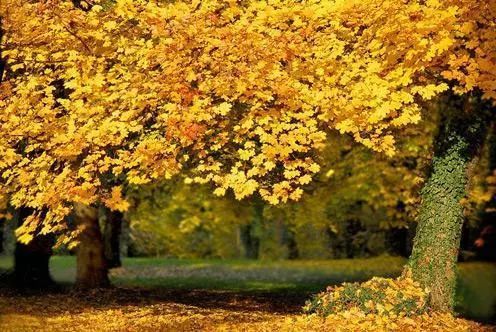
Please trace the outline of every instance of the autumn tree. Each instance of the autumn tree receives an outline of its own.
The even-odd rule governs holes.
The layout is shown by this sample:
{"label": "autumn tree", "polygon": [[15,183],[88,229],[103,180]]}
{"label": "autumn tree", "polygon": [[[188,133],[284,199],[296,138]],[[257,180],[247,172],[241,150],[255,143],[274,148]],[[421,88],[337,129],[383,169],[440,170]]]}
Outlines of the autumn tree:
{"label": "autumn tree", "polygon": [[[26,206],[35,210],[18,231],[20,240],[29,241],[38,233],[58,232],[60,243],[85,238],[84,233],[96,220],[89,211],[102,203],[114,210],[127,210],[128,204],[122,195],[123,187],[140,185],[186,173],[196,182],[213,184],[219,196],[231,189],[238,200],[255,193],[271,204],[300,199],[305,187],[320,170],[318,158],[331,130],[350,135],[358,143],[389,156],[395,153],[395,139],[406,126],[419,123],[424,103],[450,89],[459,95],[479,88],[488,99],[495,97],[494,34],[495,1],[482,3],[466,0],[388,1],[248,1],[242,3],[218,0],[167,3],[151,1],[118,0],[114,3],[91,3],[56,0],[28,3],[17,0],[5,0],[0,6],[5,35],[2,55],[7,58],[7,78],[0,86],[0,154],[0,191],[15,206]],[[433,306],[438,309],[451,308],[452,282],[429,271],[440,266],[452,268],[453,256],[432,256],[432,250],[440,241],[423,241],[421,237],[435,238],[447,229],[433,221],[430,233],[420,232],[411,265],[415,276],[425,286],[436,285],[444,291],[433,291]],[[74,230],[65,220],[74,208],[82,205],[85,217]],[[459,213],[448,222],[453,231],[446,242],[455,243]],[[106,284],[102,266],[94,279],[85,286]],[[421,211],[440,209],[441,199],[432,199],[433,205],[428,206],[426,196]],[[420,230],[429,219],[421,212]],[[461,174],[467,158],[457,168]],[[477,123],[478,114],[470,113]]]}

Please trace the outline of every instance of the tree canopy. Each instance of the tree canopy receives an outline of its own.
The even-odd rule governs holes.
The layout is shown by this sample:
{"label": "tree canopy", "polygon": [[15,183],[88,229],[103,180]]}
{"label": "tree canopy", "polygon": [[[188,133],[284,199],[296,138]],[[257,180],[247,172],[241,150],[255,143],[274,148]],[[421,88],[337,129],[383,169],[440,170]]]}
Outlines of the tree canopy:
{"label": "tree canopy", "polygon": [[486,98],[496,98],[496,56],[495,1],[480,2],[467,0],[387,1],[222,1],[218,0],[165,2],[153,1],[80,2],[77,7],[71,1],[55,0],[36,2],[5,0],[0,5],[3,31],[2,56],[6,61],[6,69],[0,90],[0,194],[13,205],[33,207],[37,212],[23,224],[21,240],[28,241],[35,233],[66,232],[69,225],[62,220],[71,212],[74,203],[91,204],[103,203],[112,209],[125,210],[129,207],[123,196],[123,186],[144,184],[182,174],[195,182],[215,184],[215,194],[222,195],[230,188],[238,200],[255,193],[272,204],[300,199],[304,188],[320,170],[319,153],[328,142],[328,131],[337,131],[374,150],[393,156],[396,142],[404,127],[420,122],[422,103],[449,89],[462,94],[479,87]]}

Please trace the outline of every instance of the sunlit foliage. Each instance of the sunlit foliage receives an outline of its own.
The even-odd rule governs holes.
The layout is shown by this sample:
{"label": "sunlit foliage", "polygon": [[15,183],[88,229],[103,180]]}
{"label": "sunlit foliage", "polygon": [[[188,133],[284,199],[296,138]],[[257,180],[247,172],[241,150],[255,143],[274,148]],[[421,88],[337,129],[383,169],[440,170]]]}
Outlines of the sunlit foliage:
{"label": "sunlit foliage", "polygon": [[306,304],[305,311],[309,313],[315,313],[321,316],[327,316],[349,310],[352,308],[357,309],[366,315],[370,314],[397,317],[401,317],[424,314],[428,308],[429,290],[421,288],[420,284],[412,280],[407,270],[403,275],[396,279],[381,278],[375,277],[368,281],[363,283],[344,283],[337,287],[329,287],[326,291],[319,294],[313,299]]}
{"label": "sunlit foliage", "polygon": [[102,203],[113,209],[125,210],[129,204],[123,199],[121,183],[139,185],[170,177],[187,169],[193,181],[214,183],[216,194],[222,195],[230,188],[238,199],[256,193],[272,204],[300,199],[303,188],[321,168],[314,156],[324,147],[329,129],[351,135],[357,142],[388,155],[395,153],[395,139],[406,125],[419,123],[421,104],[449,88],[444,79],[452,80],[456,91],[463,93],[479,87],[489,99],[495,95],[494,76],[494,0],[482,3],[466,0],[388,1],[226,1],[216,0],[167,3],[163,2],[119,0],[114,3],[84,2],[76,9],[71,1],[55,0],[39,2],[4,0],[0,6],[4,35],[2,56],[7,58],[7,74],[0,87],[0,194],[8,197],[14,206],[29,206],[38,210],[19,230],[20,241],[29,241],[36,232],[65,232],[68,226],[62,221],[76,203],[89,204]]}
{"label": "sunlit foliage", "polygon": [[[269,258],[289,257],[283,239],[289,235],[294,237],[300,257],[336,257],[342,253],[334,252],[332,248],[339,245],[340,240],[353,241],[355,247],[370,247],[363,240],[378,248],[371,254],[377,254],[385,251],[383,234],[387,229],[410,227],[418,200],[418,188],[423,182],[422,178],[432,139],[433,121],[429,131],[412,131],[407,134],[408,140],[400,141],[401,151],[394,160],[373,153],[367,149],[359,146],[350,139],[336,134],[331,136],[332,143],[323,151],[321,164],[324,170],[298,202],[278,205],[262,204],[262,221],[256,220],[256,204],[250,200],[235,201],[230,194],[220,198],[212,195],[206,187],[184,185],[178,180],[127,194],[138,204],[127,213],[132,226],[133,243],[140,254],[167,255],[186,257],[241,257],[240,226],[251,224],[260,242],[260,257]],[[371,238],[362,240],[345,238],[346,229],[350,222],[358,223]]]}
{"label": "sunlit foliage", "polygon": [[407,269],[403,275],[396,279],[380,278],[375,278],[363,283],[345,283],[336,287],[331,287],[325,292],[320,293],[306,305],[305,310],[309,313],[326,318],[320,321],[314,317],[309,318],[306,323],[301,324],[301,329],[307,326],[312,330],[319,325],[321,329],[331,328],[337,331],[376,331],[380,330],[389,331],[421,331],[425,330],[432,331],[470,331],[474,329],[483,329],[465,321],[455,318],[450,314],[444,314],[429,312],[428,308],[429,298],[429,290],[421,288],[420,284],[411,279],[410,273]]}

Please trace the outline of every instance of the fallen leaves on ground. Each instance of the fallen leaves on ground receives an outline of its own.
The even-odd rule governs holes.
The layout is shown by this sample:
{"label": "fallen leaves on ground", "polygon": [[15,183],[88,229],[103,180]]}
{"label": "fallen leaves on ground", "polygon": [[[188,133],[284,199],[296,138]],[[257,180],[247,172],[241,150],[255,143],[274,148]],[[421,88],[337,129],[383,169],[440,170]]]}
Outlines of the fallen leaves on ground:
{"label": "fallen leaves on ground", "polygon": [[[79,293],[22,296],[15,294],[4,294],[0,296],[0,331],[172,331],[354,331],[493,331],[492,327],[485,327],[469,321],[455,318],[445,314],[422,315],[412,318],[405,317],[387,321],[376,315],[367,315],[351,311],[329,316],[325,319],[314,315],[307,316],[289,311],[275,311],[273,307],[263,301],[270,302],[269,298],[218,292],[204,293],[179,292],[159,294],[137,290],[115,289],[95,291],[89,294]],[[278,306],[284,305],[282,301]]]}

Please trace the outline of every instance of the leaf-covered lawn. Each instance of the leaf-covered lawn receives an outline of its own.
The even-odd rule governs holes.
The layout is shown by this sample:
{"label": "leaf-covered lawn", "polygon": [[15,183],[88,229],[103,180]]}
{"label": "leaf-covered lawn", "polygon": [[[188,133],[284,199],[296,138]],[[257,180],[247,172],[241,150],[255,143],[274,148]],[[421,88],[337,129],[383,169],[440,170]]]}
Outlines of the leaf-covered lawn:
{"label": "leaf-covered lawn", "polygon": [[[271,308],[259,303],[252,298],[214,292],[209,295],[218,301],[209,301],[204,294],[187,293],[189,304],[182,303],[181,293],[166,293],[162,294],[116,289],[99,291],[89,294],[80,294],[76,293],[25,297],[4,295],[0,299],[0,331],[10,332],[27,331],[192,331],[322,331],[397,331],[407,332],[428,331],[458,332],[475,331],[494,331],[490,325],[483,326],[478,324],[444,315],[429,316],[425,315],[411,318],[385,319],[381,317],[345,315],[324,319],[317,317],[307,317],[301,314],[286,312],[272,312]],[[385,329],[384,326],[392,326],[394,329]]]}
{"label": "leaf-covered lawn", "polygon": [[[0,331],[46,330],[51,331],[64,330],[69,331],[108,330],[120,331],[132,330],[187,331],[210,330],[246,330],[249,326],[261,330],[275,330],[294,324],[293,319],[299,319],[302,306],[311,293],[322,290],[325,286],[346,281],[359,281],[368,279],[373,276],[397,276],[405,262],[402,258],[386,257],[365,259],[314,261],[278,261],[274,262],[231,260],[185,260],[150,258],[125,258],[124,267],[112,270],[112,282],[119,288],[86,294],[68,292],[68,287],[59,294],[28,296],[21,296],[3,288],[0,300]],[[492,315],[496,302],[496,266],[489,263],[460,263],[460,309],[471,317],[488,320]],[[68,286],[73,282],[75,274],[75,258],[58,256],[52,259],[51,270],[55,279],[63,285]],[[0,257],[0,269],[11,268],[11,258]]]}
{"label": "leaf-covered lawn", "polygon": [[137,291],[108,290],[84,295],[78,293],[27,297],[11,296],[4,296],[0,298],[0,331],[140,331],[188,331],[215,330],[221,325],[263,322],[296,316],[290,313],[271,313],[270,309],[250,299],[215,293],[209,294],[212,298],[208,299],[207,294],[183,293],[152,293]]}

